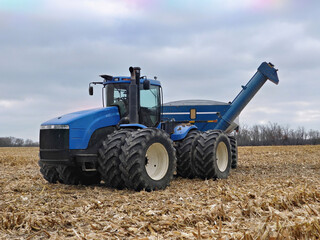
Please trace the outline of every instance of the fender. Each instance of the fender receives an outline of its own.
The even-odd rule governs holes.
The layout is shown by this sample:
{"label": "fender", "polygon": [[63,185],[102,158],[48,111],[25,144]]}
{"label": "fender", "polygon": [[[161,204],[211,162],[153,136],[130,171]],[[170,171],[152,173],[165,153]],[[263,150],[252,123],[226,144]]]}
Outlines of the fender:
{"label": "fender", "polygon": [[176,141],[184,139],[189,132],[189,131],[193,129],[197,129],[198,128],[194,125],[180,124],[181,125],[177,125],[174,129],[174,133],[171,135],[171,139],[174,141]]}
{"label": "fender", "polygon": [[141,124],[120,124],[120,128],[135,128],[142,129],[147,128],[145,125]]}

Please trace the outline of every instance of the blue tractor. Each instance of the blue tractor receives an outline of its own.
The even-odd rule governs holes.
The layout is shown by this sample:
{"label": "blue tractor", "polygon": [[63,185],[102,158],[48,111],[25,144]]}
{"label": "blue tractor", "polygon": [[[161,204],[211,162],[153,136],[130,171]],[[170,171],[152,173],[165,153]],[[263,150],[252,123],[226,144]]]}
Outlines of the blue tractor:
{"label": "blue tractor", "polygon": [[166,188],[175,174],[182,177],[191,178],[197,177],[204,179],[224,179],[228,177],[231,168],[236,168],[238,160],[237,151],[237,140],[230,134],[239,127],[238,116],[243,109],[268,79],[278,85],[277,69],[270,63],[263,62],[256,73],[233,101],[228,103],[205,100],[190,100],[162,103],[162,90],[160,82],[140,75],[140,67],[129,67],[130,77],[102,75],[103,82],[90,82],[89,87],[89,94],[93,96],[93,85],[102,84],[103,92],[103,108],[94,109],[71,113],[52,119],[42,124],[40,128],[40,157],[39,164],[42,175],[50,183],[61,183],[74,185],[81,184],[99,184],[102,180],[107,186],[119,189],[127,188],[138,191],[143,190],[151,191]]}

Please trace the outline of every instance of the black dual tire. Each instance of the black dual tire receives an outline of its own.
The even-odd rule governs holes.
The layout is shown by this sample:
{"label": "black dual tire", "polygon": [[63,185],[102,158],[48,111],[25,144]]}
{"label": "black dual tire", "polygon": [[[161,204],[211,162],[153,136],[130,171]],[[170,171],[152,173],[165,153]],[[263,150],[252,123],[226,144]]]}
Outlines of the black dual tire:
{"label": "black dual tire", "polygon": [[102,178],[107,186],[119,189],[123,189],[125,187],[125,183],[121,176],[120,165],[120,161],[119,157],[121,152],[121,147],[124,143],[124,140],[128,137],[129,133],[133,131],[133,129],[123,129],[114,132],[107,137],[105,141],[103,141],[102,145],[99,150],[98,155],[98,164],[99,162],[98,170]]}
{"label": "black dual tire", "polygon": [[212,130],[210,131],[202,132],[198,138],[195,144],[194,157],[194,168],[196,176],[203,179],[224,179],[228,177],[230,171],[231,165],[231,150],[230,143],[229,139],[227,135],[221,131]]}
{"label": "black dual tire", "polygon": [[49,165],[41,163],[40,164],[40,171],[44,178],[44,179],[50,183],[56,183],[58,182],[63,183],[69,185],[79,185],[77,184],[87,185],[98,184],[101,180],[100,175],[95,172],[83,172],[80,168],[76,167],[61,165],[56,166],[54,165]]}
{"label": "black dual tire", "polygon": [[233,136],[228,136],[230,141],[231,151],[231,159],[232,159],[231,163],[231,167],[232,169],[236,169],[237,168],[238,160],[238,150],[237,141],[235,137]]}
{"label": "black dual tire", "polygon": [[59,173],[59,177],[62,181],[64,184],[71,185],[77,185],[81,184],[84,185],[88,185],[99,184],[101,180],[100,174],[99,173],[94,171],[92,172],[86,172],[82,171],[79,167],[67,166],[63,165],[59,165],[58,167],[57,165],[57,172]]}
{"label": "black dual tire", "polygon": [[147,128],[131,132],[128,138],[126,138],[120,155],[121,164],[120,165],[121,175],[126,187],[138,191],[143,190],[150,191],[164,189],[170,184],[176,169],[176,155],[172,140],[170,139],[169,135],[162,130],[153,128]]}
{"label": "black dual tire", "polygon": [[59,173],[57,171],[56,167],[52,165],[48,165],[43,163],[39,163],[40,169],[40,171],[44,178],[47,182],[52,183],[62,182],[62,181],[59,177]]}
{"label": "black dual tire", "polygon": [[177,175],[186,178],[192,178],[196,177],[193,164],[194,160],[193,157],[193,153],[195,149],[195,144],[201,132],[197,130],[191,130],[184,139],[176,143],[177,163]]}

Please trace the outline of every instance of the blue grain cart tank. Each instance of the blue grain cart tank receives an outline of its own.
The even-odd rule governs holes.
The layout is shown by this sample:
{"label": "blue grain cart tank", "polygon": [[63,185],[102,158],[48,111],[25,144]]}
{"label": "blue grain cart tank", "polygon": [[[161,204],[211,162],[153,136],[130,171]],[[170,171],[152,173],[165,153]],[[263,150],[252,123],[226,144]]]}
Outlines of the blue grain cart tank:
{"label": "blue grain cart tank", "polygon": [[[163,106],[163,119],[174,119],[174,121],[188,122],[196,126],[198,130],[203,131],[211,130],[216,128],[218,122],[221,118],[221,116],[225,114],[230,107],[230,103],[227,103],[210,100],[182,100],[180,101],[176,101],[165,103]],[[238,128],[239,124],[239,117],[236,117],[229,127],[225,129],[225,132],[229,133]]]}

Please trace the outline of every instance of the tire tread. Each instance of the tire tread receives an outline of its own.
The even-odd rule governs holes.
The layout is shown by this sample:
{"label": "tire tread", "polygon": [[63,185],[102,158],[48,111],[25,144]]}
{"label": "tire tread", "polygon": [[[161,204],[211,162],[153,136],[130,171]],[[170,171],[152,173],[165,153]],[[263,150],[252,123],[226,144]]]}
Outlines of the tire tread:
{"label": "tire tread", "polygon": [[[195,145],[194,158],[194,167],[196,175],[200,178],[205,179],[210,179],[225,178],[225,176],[220,174],[220,172],[217,168],[215,162],[216,161],[215,156],[215,150],[216,146],[220,140],[218,139],[223,138],[228,141],[229,148],[230,150],[230,144],[227,136],[221,131],[209,130],[210,131],[202,132],[199,136]],[[231,163],[230,158],[229,159],[230,163],[229,162],[226,172],[228,176]]]}
{"label": "tire tread", "polygon": [[102,178],[107,186],[119,189],[122,189],[126,186],[121,176],[120,165],[119,155],[120,155],[122,150],[121,147],[124,143],[125,138],[127,138],[129,134],[134,129],[123,129],[114,132],[107,137],[100,148],[98,154],[98,170]]}
{"label": "tire tread", "polygon": [[[120,165],[121,176],[127,188],[136,190],[137,191],[143,190],[150,191],[162,189],[166,188],[172,180],[174,171],[176,170],[176,159],[175,150],[173,146],[173,143],[169,136],[163,130],[152,128],[145,128],[130,133],[129,137],[125,139],[124,143],[121,148],[122,150],[120,157],[121,164]],[[169,155],[169,166],[167,174],[160,180],[162,184],[156,184],[152,181],[150,177],[146,176],[145,163],[145,154],[151,142],[160,140],[166,142],[168,149],[166,149]]]}

